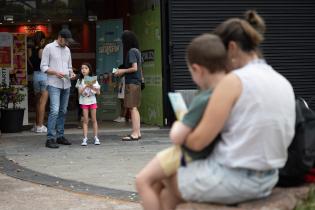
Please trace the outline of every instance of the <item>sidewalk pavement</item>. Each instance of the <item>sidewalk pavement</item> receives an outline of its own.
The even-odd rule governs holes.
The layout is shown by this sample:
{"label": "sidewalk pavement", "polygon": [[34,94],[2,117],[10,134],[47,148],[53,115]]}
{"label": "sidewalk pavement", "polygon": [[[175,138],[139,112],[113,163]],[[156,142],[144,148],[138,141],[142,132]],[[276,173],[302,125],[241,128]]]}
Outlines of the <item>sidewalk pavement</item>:
{"label": "sidewalk pavement", "polygon": [[0,173],[0,209],[5,210],[78,210],[138,210],[142,208],[139,203],[116,200],[104,197],[87,195],[66,191],[32,183],[26,182],[6,176]]}
{"label": "sidewalk pavement", "polygon": [[[50,149],[45,147],[46,134],[38,134],[28,131],[10,134],[2,133],[0,140],[0,172],[12,177],[31,182],[53,187],[59,189],[54,189],[49,193],[56,194],[60,194],[59,190],[61,189],[87,195],[93,195],[102,196],[97,199],[105,199],[109,200],[108,205],[115,206],[115,202],[132,202],[134,209],[140,208],[137,195],[134,184],[135,176],[156,153],[170,145],[168,134],[169,130],[151,126],[142,125],[142,139],[138,141],[130,142],[121,141],[121,137],[131,133],[130,124],[109,122],[100,122],[99,137],[101,144],[97,146],[93,144],[92,137],[92,133],[89,133],[90,140],[88,146],[84,147],[80,145],[82,140],[82,130],[75,128],[69,128],[65,130],[65,137],[71,141],[72,145],[68,146],[60,145],[60,149]],[[80,195],[62,192],[62,195],[69,196],[69,200],[82,199]],[[8,183],[13,182],[11,178],[1,175],[0,178],[0,188],[4,180],[8,180]],[[46,188],[43,186],[35,186],[31,184],[30,188]],[[14,192],[15,188],[6,187],[6,190]],[[81,202],[93,202],[94,197]],[[108,208],[85,208],[88,209],[106,209]],[[129,209],[130,204],[128,208],[118,208],[121,209]],[[73,206],[72,201],[68,204]],[[80,209],[75,207],[70,209]]]}

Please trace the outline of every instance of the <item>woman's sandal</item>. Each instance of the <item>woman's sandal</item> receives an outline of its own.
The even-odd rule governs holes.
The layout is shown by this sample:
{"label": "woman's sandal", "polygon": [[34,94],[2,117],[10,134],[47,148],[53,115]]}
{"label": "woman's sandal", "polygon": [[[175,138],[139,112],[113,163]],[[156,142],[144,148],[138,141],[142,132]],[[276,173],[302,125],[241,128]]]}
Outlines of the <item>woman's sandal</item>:
{"label": "woman's sandal", "polygon": [[142,137],[134,137],[130,135],[124,137],[123,136],[122,141],[137,141]]}

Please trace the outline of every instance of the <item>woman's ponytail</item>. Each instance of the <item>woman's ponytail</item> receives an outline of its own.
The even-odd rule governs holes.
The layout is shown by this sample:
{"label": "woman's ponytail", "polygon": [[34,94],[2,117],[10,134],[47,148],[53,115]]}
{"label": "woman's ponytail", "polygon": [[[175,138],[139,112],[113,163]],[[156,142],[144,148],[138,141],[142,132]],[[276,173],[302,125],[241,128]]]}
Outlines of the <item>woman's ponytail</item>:
{"label": "woman's ponytail", "polygon": [[265,33],[266,27],[265,23],[262,17],[258,15],[256,11],[252,10],[247,10],[244,15],[244,19],[254,28],[262,35]]}
{"label": "woman's ponytail", "polygon": [[227,48],[230,41],[234,41],[238,43],[238,44],[244,51],[248,52],[257,50],[258,47],[264,39],[265,25],[264,20],[254,11],[248,11],[244,14],[246,19],[234,18],[229,19],[225,21],[216,28],[214,32],[217,35],[221,38],[226,48]]}

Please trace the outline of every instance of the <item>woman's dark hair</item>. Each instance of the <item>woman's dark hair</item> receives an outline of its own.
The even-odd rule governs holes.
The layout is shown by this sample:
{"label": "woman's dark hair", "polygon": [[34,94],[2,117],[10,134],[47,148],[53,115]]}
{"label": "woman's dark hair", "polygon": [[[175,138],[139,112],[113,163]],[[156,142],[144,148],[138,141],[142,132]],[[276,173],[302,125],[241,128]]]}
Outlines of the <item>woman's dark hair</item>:
{"label": "woman's dark hair", "polygon": [[[81,67],[84,65],[88,67],[89,69],[89,76],[95,76],[95,72],[94,72],[90,63],[86,62],[85,62],[81,64]],[[84,77],[82,73],[81,68],[80,69],[78,77],[78,78],[81,82]]]}
{"label": "woman's dark hair", "polygon": [[35,46],[39,46],[41,41],[41,40],[45,39],[45,34],[41,31],[36,31],[34,35],[34,42]]}
{"label": "woman's dark hair", "polygon": [[211,34],[203,34],[193,39],[188,46],[186,50],[186,60],[189,65],[194,64],[198,64],[205,67],[210,73],[223,72],[227,72],[226,63],[227,53],[225,47],[222,42],[222,41],[217,35]]}
{"label": "woman's dark hair", "polygon": [[255,11],[251,10],[244,14],[245,19],[236,18],[232,18],[225,21],[217,27],[214,31],[215,34],[219,36],[222,40],[226,48],[227,48],[230,41],[235,41],[243,51],[248,52],[252,51],[256,51],[260,43],[264,40],[265,24],[264,20]]}
{"label": "woman's dark hair", "polygon": [[137,38],[135,34],[131,31],[125,30],[122,34],[121,38],[122,40],[124,51],[126,54],[131,48],[135,48],[139,49],[139,43]]}

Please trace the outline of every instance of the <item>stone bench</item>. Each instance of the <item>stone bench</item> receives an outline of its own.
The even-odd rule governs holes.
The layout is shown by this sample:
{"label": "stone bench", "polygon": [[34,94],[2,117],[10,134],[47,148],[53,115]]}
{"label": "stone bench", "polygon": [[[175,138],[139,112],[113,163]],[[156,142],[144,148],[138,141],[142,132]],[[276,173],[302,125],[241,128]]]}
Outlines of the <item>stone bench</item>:
{"label": "stone bench", "polygon": [[289,188],[275,188],[270,196],[266,198],[243,203],[237,205],[237,206],[233,207],[221,205],[208,204],[204,203],[187,203],[181,204],[177,206],[176,210],[292,210],[297,206],[298,202],[307,198],[310,190],[310,186],[301,186],[303,187]]}

